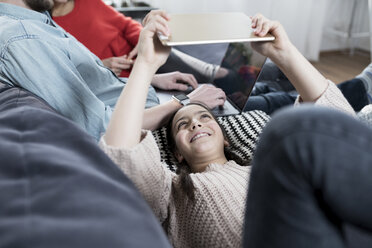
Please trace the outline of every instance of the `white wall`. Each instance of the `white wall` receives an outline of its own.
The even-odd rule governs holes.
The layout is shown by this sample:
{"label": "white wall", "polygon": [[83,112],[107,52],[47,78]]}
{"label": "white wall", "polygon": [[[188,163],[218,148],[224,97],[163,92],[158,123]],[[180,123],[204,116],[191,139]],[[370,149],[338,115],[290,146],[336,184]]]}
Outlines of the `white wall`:
{"label": "white wall", "polygon": [[[345,49],[350,47],[350,42],[354,42],[354,46],[366,50],[370,50],[370,42],[369,38],[364,38],[349,40],[340,36],[331,33],[326,30],[332,28],[336,29],[340,31],[348,31],[351,19],[352,9],[353,0],[332,0],[332,4],[330,4],[327,13],[325,20],[324,30],[324,34],[321,47],[321,51],[334,50]],[[353,26],[352,29],[353,32],[369,32],[369,25],[368,0],[355,0],[357,2],[357,8]]]}
{"label": "white wall", "polygon": [[272,13],[270,18],[279,20],[285,28],[291,40],[298,49],[310,60],[318,60],[320,46],[321,44],[324,18],[329,0],[305,0],[301,1],[289,0],[272,1]]}
{"label": "white wall", "polygon": [[321,43],[322,29],[326,8],[329,0],[146,0],[152,5],[166,10],[171,13],[192,13],[215,12],[224,12],[237,11],[246,13],[248,15],[253,15],[259,12],[272,19],[279,20],[283,25],[292,41],[307,58],[313,60],[317,60]]}
{"label": "white wall", "polygon": [[154,6],[159,7],[168,11],[172,13],[192,13],[215,12],[223,12],[240,11],[245,13],[251,15],[259,11],[263,12],[265,15],[270,13],[271,0],[262,0],[258,1],[250,0],[147,0]]}

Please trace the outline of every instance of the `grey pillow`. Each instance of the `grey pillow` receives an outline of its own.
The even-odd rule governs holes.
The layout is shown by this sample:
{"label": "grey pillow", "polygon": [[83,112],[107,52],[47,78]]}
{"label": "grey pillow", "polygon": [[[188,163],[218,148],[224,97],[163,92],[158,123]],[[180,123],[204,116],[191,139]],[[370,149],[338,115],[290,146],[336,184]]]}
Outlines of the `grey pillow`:
{"label": "grey pillow", "polygon": [[97,145],[95,139],[87,134],[75,124],[54,112],[43,100],[22,89],[8,86],[0,83],[0,203],[0,247],[27,247],[48,248],[71,247],[75,248],[86,247],[93,248],[108,247],[112,248],[133,247],[171,247],[158,221],[147,204],[133,184],[103,152]]}
{"label": "grey pillow", "polygon": [[[230,146],[232,147],[232,152],[234,153],[249,163],[251,162],[258,138],[263,128],[270,119],[270,116],[261,111],[256,110],[247,112],[240,115],[218,117],[217,119],[224,129],[230,142]],[[164,127],[153,132],[154,136],[159,148],[162,161],[167,164],[170,170],[175,171],[177,167],[177,162],[175,158],[168,148],[166,133],[166,128]]]}

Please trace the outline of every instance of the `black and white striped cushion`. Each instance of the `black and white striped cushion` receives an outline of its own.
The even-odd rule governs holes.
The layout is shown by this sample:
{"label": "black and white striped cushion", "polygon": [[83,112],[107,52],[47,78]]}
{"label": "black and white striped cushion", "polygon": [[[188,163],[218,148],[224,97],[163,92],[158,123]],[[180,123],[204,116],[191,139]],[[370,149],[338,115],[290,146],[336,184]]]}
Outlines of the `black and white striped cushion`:
{"label": "black and white striped cushion", "polygon": [[[218,117],[217,119],[224,129],[230,142],[233,152],[244,160],[250,163],[253,157],[253,153],[260,134],[263,128],[270,119],[270,116],[263,112],[258,110],[246,112],[240,115]],[[175,171],[177,163],[173,155],[169,150],[167,145],[166,128],[164,127],[153,132],[154,136],[159,148],[162,161],[168,165],[171,170]]]}

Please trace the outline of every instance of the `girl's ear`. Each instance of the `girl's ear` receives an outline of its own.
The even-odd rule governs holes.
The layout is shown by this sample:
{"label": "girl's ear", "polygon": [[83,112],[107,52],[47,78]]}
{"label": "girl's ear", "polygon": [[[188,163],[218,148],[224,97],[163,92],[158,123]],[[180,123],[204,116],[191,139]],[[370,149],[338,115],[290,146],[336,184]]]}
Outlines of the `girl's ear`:
{"label": "girl's ear", "polygon": [[226,147],[230,146],[230,145],[227,139],[224,139],[224,147]]}
{"label": "girl's ear", "polygon": [[177,159],[178,163],[181,163],[184,159],[183,155],[181,155],[178,151],[177,149],[174,153],[175,158]]}

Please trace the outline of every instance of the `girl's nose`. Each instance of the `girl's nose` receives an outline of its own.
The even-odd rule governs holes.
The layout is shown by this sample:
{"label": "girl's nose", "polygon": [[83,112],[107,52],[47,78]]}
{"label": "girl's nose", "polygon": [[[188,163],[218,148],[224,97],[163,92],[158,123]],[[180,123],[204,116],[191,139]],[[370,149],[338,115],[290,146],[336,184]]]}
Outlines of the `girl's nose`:
{"label": "girl's nose", "polygon": [[193,131],[196,127],[202,127],[202,125],[198,122],[193,122],[191,126],[192,128]]}

